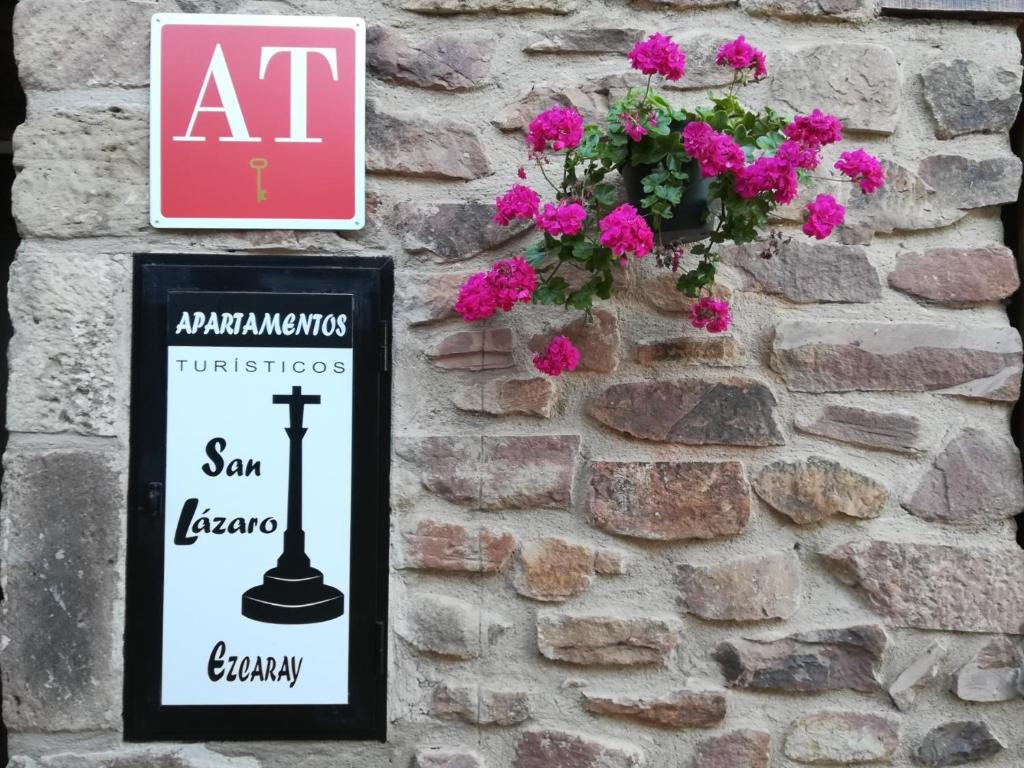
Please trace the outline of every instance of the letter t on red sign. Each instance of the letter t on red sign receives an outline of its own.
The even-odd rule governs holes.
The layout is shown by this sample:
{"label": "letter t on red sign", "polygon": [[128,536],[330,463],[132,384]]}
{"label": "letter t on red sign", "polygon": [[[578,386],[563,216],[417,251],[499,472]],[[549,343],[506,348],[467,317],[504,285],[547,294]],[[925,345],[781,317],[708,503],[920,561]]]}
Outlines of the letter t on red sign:
{"label": "letter t on red sign", "polygon": [[157,14],[152,17],[150,177],[151,224],[158,228],[306,229],[360,229],[365,223],[364,150],[365,23],[356,18],[177,14]]}

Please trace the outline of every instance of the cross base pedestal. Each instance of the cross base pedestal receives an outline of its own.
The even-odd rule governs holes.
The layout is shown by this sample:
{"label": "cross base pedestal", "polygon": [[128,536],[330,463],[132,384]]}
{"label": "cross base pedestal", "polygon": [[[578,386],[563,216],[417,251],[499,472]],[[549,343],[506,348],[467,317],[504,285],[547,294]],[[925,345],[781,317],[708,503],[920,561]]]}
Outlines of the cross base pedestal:
{"label": "cross base pedestal", "polygon": [[344,614],[344,595],[337,589],[324,583],[322,573],[311,566],[298,572],[283,572],[279,566],[266,572],[263,583],[248,590],[242,595],[242,613],[245,617],[262,622],[280,624],[304,624],[328,621]]}

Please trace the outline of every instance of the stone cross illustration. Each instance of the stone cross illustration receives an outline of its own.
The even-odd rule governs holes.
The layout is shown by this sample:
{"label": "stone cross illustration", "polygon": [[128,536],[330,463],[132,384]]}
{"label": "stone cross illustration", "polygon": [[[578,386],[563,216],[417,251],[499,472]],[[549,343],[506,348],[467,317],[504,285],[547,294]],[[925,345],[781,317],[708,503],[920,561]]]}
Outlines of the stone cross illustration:
{"label": "stone cross illustration", "polygon": [[304,407],[321,403],[320,395],[303,394],[300,386],[293,386],[291,394],[273,396],[272,403],[289,405],[289,425],[285,430],[290,442],[287,511],[287,525],[284,535],[283,551],[274,567],[265,573],[263,583],[248,590],[242,595],[242,615],[257,621],[281,624],[304,624],[325,621],[339,617],[344,613],[344,596],[339,590],[324,583],[323,574],[312,566],[305,550],[305,534],[303,529],[302,484],[302,442],[307,430],[303,425]]}

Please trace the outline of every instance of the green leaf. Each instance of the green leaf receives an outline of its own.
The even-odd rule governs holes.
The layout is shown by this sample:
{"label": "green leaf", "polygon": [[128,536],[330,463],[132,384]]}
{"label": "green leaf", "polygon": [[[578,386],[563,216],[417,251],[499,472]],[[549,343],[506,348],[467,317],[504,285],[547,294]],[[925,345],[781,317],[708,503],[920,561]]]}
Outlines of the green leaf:
{"label": "green leaf", "polygon": [[543,262],[548,254],[547,246],[542,242],[532,244],[525,249],[525,258],[528,263],[535,268],[539,267]]}
{"label": "green leaf", "polygon": [[560,277],[554,277],[542,284],[534,291],[533,298],[534,302],[542,304],[557,305],[563,305],[565,302],[565,293],[568,285],[564,278]]}
{"label": "green leaf", "polygon": [[588,261],[591,257],[593,255],[594,247],[592,243],[584,241],[573,244],[572,249],[572,255],[574,259],[581,261]]}
{"label": "green leaf", "polygon": [[594,186],[592,190],[593,199],[602,207],[610,207],[617,202],[618,193],[615,186],[609,183],[601,183]]}

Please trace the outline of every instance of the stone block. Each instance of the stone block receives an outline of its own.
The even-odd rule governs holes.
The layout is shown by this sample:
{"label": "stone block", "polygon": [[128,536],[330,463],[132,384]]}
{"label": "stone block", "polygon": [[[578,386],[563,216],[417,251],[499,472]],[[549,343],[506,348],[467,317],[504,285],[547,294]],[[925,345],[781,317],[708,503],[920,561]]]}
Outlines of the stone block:
{"label": "stone block", "polygon": [[425,202],[399,202],[395,209],[394,230],[401,235],[403,247],[410,253],[423,255],[440,264],[448,264],[467,260],[510,243],[530,228],[530,222],[517,221],[503,227],[493,221],[495,210],[493,204],[476,201],[470,202],[445,201]]}
{"label": "stone block", "polygon": [[963,218],[967,213],[951,203],[944,190],[940,191],[927,184],[919,175],[903,165],[884,158],[882,164],[885,175],[885,185],[872,194],[865,194],[857,188],[852,191],[846,204],[845,224],[840,234],[845,238],[854,235],[859,243],[869,241],[873,233],[891,233],[900,231],[934,229],[947,226]]}
{"label": "stone block", "polygon": [[947,646],[937,641],[932,644],[907,667],[896,678],[888,690],[891,698],[898,709],[905,712],[912,709],[918,694],[924,687],[938,675],[941,663],[948,653]]}
{"label": "stone block", "polygon": [[769,768],[771,759],[771,735],[767,732],[748,729],[740,729],[707,738],[698,743],[693,768]]}
{"label": "stone block", "polygon": [[436,367],[449,370],[481,371],[508,368],[514,366],[513,351],[513,334],[511,328],[502,328],[465,330],[452,333],[444,337],[426,350],[426,356]]}
{"label": "stone block", "polygon": [[1006,747],[992,732],[987,723],[980,721],[961,721],[946,723],[931,730],[924,738],[914,756],[919,764],[933,768],[941,768],[947,766],[957,766],[982,761],[1003,751]]}
{"label": "stone block", "polygon": [[665,541],[712,538],[740,534],[750,518],[750,489],[740,462],[592,462],[591,469],[589,512],[595,525],[605,531],[635,538]]}
{"label": "stone block", "polygon": [[429,747],[420,747],[416,751],[412,768],[484,768],[485,764],[479,754],[467,748]]}
{"label": "stone block", "polygon": [[652,616],[628,616],[618,609],[605,614],[574,614],[550,612],[539,614],[537,618],[538,647],[542,655],[548,659],[581,665],[633,666],[664,663],[681,639],[680,624],[675,619]]}
{"label": "stone block", "polygon": [[490,122],[504,132],[525,131],[529,124],[538,114],[554,105],[574,108],[581,114],[585,121],[598,122],[606,116],[608,108],[608,92],[604,86],[586,83],[554,85],[540,83],[534,85],[514,101],[499,111]]}
{"label": "stone block", "polygon": [[878,391],[930,391],[988,400],[1016,401],[1020,391],[1021,340],[1017,330],[1007,326],[985,327],[945,326],[920,323],[888,323],[793,320],[777,325],[770,361],[772,369],[781,374],[791,390],[807,392]]}
{"label": "stone block", "polygon": [[723,721],[726,714],[726,698],[724,692],[711,690],[692,690],[682,689],[659,695],[630,695],[584,692],[583,696],[586,710],[591,713],[644,724],[674,729],[710,728]]}
{"label": "stone block", "polygon": [[375,24],[367,29],[366,38],[368,72],[387,82],[451,91],[474,89],[486,83],[490,70],[496,39],[494,34],[486,30],[464,30],[442,33],[410,42],[399,31]]}
{"label": "stone block", "polygon": [[114,450],[75,448],[30,448],[12,440],[4,459],[3,500],[4,601],[0,606],[4,638],[0,667],[3,673],[4,723],[16,731],[67,731],[117,729],[121,721],[120,627],[115,622],[120,600],[120,577],[125,490],[119,468],[126,460]]}
{"label": "stone block", "polygon": [[501,634],[512,626],[503,617],[462,600],[439,594],[412,592],[407,594],[403,617],[398,628],[398,634],[418,651],[439,656],[460,659],[472,659],[484,655]]}
{"label": "stone block", "polygon": [[806,692],[836,690],[876,691],[880,689],[879,672],[887,645],[887,637],[883,627],[876,625],[862,625],[835,629],[828,629],[797,633],[777,639],[739,639],[719,644],[714,654],[729,687],[749,689]]}
{"label": "stone block", "polygon": [[482,528],[469,528],[462,525],[424,519],[418,521],[414,529],[403,532],[402,537],[404,548],[402,567],[434,571],[475,574],[492,574],[502,571],[508,564],[517,546],[516,538],[510,533],[501,533]]}
{"label": "stone block", "polygon": [[[678,276],[674,273],[663,270],[659,270],[643,280],[641,287],[641,293],[643,298],[649,305],[662,312],[672,314],[683,314],[688,316],[691,306],[697,300],[687,296],[676,288]],[[732,290],[724,284],[716,283],[711,287],[711,295],[716,299],[728,301],[732,298]]]}
{"label": "stone block", "polygon": [[472,125],[461,121],[418,115],[385,113],[371,101],[366,104],[366,133],[373,138],[366,144],[366,170],[370,172],[387,173],[416,177],[469,180],[491,175],[493,171],[478,132]]}
{"label": "stone block", "polygon": [[595,54],[616,53],[624,55],[628,53],[636,42],[644,37],[643,29],[615,28],[560,28],[537,32],[530,37],[523,49],[526,53],[541,54]]}
{"label": "stone block", "polygon": [[972,523],[1007,519],[1024,511],[1024,480],[1021,476],[1021,458],[1018,450],[1008,437],[1003,439],[978,429],[970,428],[963,430],[949,442],[902,505],[911,513],[926,520],[949,523]]}
{"label": "stone block", "polygon": [[799,608],[801,593],[801,571],[798,556],[790,553],[746,557],[704,566],[685,564],[679,565],[677,571],[677,583],[680,589],[680,609],[685,613],[693,614],[707,620],[752,621],[790,618]]}
{"label": "stone block", "polygon": [[858,23],[867,23],[879,15],[880,3],[876,0],[740,0],[740,7],[752,16],[775,17],[797,21],[836,20]]}
{"label": "stone block", "polygon": [[559,15],[571,14],[576,8],[576,0],[404,0],[402,7],[406,10],[427,15],[488,14],[492,13],[503,14],[544,13]]}
{"label": "stone block", "polygon": [[941,247],[918,252],[904,252],[898,255],[895,268],[888,276],[889,286],[924,301],[955,306],[1004,300],[1011,296],[1021,285],[1013,252],[1001,245],[990,245],[985,247],[971,248]]}
{"label": "stone block", "polygon": [[640,768],[647,764],[643,750],[627,743],[586,735],[553,730],[536,730],[523,732],[517,740],[512,768]]}
{"label": "stone block", "polygon": [[1009,133],[1021,103],[1021,67],[991,67],[976,61],[958,58],[939,61],[926,68],[921,74],[924,98],[935,123],[935,135],[942,140],[973,133]]}
{"label": "stone block", "polygon": [[1014,155],[1008,153],[1004,156],[976,159],[954,154],[934,155],[922,159],[918,165],[918,174],[923,181],[934,189],[939,190],[948,205],[963,210],[1014,202],[1017,198],[1021,177],[1022,162]]}
{"label": "stone block", "polygon": [[733,366],[742,363],[744,352],[738,340],[731,336],[684,336],[658,340],[645,341],[637,344],[637,359],[640,364],[648,366],[667,361],[678,362],[692,365]]}
{"label": "stone block", "polygon": [[805,238],[787,240],[770,259],[763,258],[764,244],[755,243],[721,248],[721,261],[738,269],[748,278],[749,289],[784,298],[795,303],[831,302],[838,303],[861,303],[877,301],[881,296],[881,288],[877,272],[868,259],[866,250],[862,247],[824,243],[813,243]]}
{"label": "stone block", "polygon": [[1024,654],[1020,645],[1007,638],[996,638],[987,643],[963,666],[957,671],[953,679],[952,690],[960,700],[974,702],[1000,702],[1009,701],[1019,698],[1018,681],[1024,673]]}
{"label": "stone block", "polygon": [[775,419],[776,400],[768,386],[756,380],[736,377],[721,381],[705,379],[686,379],[625,383],[609,386],[591,402],[590,415],[598,421],[615,430],[635,437],[660,442],[705,445],[766,446],[783,444],[784,440]]}
{"label": "stone block", "polygon": [[458,720],[475,725],[487,725],[510,726],[524,722],[530,718],[530,707],[529,694],[523,691],[505,691],[474,685],[439,684],[432,690],[428,713],[437,718]]}
{"label": "stone block", "polygon": [[883,412],[849,406],[827,405],[813,420],[798,416],[794,420],[795,428],[801,432],[864,447],[904,453],[917,453],[923,450],[920,420],[914,415],[895,412]]}
{"label": "stone block", "polygon": [[991,548],[870,540],[846,543],[825,555],[829,573],[845,583],[860,588],[893,625],[922,629],[1015,634],[1024,634],[1024,583],[1020,578],[1024,563],[1024,551],[1011,545],[1005,548]]}
{"label": "stone block", "polygon": [[212,750],[206,746],[197,744],[176,746],[164,745],[148,746],[124,744],[115,749],[100,749],[80,748],[64,749],[54,746],[51,754],[44,755],[38,759],[26,756],[12,755],[10,768],[259,768],[267,764],[248,756],[228,756]]}
{"label": "stone block", "polygon": [[900,731],[898,722],[890,718],[873,714],[853,712],[827,711],[805,717],[791,723],[785,737],[784,752],[787,757],[800,763],[849,765],[891,761],[900,745]]}
{"label": "stone block", "polygon": [[523,415],[550,418],[554,409],[557,390],[555,384],[549,376],[531,376],[529,377],[508,377],[476,382],[463,386],[453,392],[452,401],[456,408],[463,411],[498,416]]}
{"label": "stone block", "polygon": [[754,490],[769,506],[801,525],[817,523],[831,516],[843,516],[859,519],[879,517],[888,497],[888,490],[875,480],[845,467],[835,461],[819,456],[811,456],[806,459],[794,462],[778,461],[766,466],[754,481]]}
{"label": "stone block", "polygon": [[591,547],[557,538],[548,538],[525,543],[520,550],[517,569],[513,581],[514,587],[521,596],[545,602],[562,602],[587,590],[594,578],[595,554]]}
{"label": "stone block", "polygon": [[529,343],[530,350],[538,354],[544,351],[553,337],[559,335],[567,336],[581,353],[576,372],[587,372],[610,373],[617,368],[619,360],[620,337],[616,315],[606,310],[595,309],[590,320],[582,316],[550,332],[534,336]]}
{"label": "stone block", "polygon": [[[806,114],[816,108],[839,117],[847,130],[889,134],[895,130],[899,116],[902,88],[899,65],[893,50],[883,45],[847,42],[831,42],[792,48],[773,57],[772,74],[770,85],[772,96],[799,113]],[[790,2],[790,0],[771,0],[771,2]]]}
{"label": "stone block", "polygon": [[13,299],[9,310],[15,332],[9,347],[10,373],[6,423],[11,431],[31,433],[73,432],[86,435],[114,436],[123,434],[128,413],[128,351],[125,332],[130,324],[130,265],[127,256],[58,253],[27,244],[22,246],[11,268],[10,291]]}
{"label": "stone block", "polygon": [[438,275],[425,275],[421,273],[408,274],[400,271],[397,276],[395,316],[405,321],[411,326],[424,326],[457,317],[454,306],[457,300],[460,287],[472,273],[468,272],[450,272]]}

